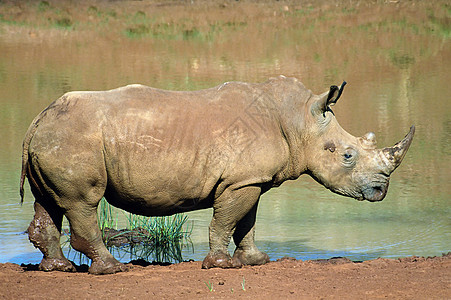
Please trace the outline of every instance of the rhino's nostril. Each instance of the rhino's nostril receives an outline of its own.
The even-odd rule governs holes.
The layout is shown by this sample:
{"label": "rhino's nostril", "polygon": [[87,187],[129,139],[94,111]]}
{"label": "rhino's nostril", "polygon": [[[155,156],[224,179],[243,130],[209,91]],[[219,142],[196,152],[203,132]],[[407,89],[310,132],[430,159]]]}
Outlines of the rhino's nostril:
{"label": "rhino's nostril", "polygon": [[374,194],[375,198],[379,198],[383,195],[383,191],[381,187],[379,186],[373,188],[374,190]]}

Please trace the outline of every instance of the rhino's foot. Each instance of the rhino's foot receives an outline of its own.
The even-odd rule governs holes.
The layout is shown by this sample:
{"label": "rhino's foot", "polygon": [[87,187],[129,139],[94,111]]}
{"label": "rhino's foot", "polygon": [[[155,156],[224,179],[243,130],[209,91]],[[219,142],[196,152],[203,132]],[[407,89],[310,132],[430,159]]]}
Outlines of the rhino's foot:
{"label": "rhino's foot", "polygon": [[105,261],[101,260],[94,260],[91,265],[88,271],[91,274],[98,275],[109,274],[113,274],[115,273],[128,271],[128,267],[114,259],[112,260]]}
{"label": "rhino's foot", "polygon": [[248,251],[237,249],[233,255],[233,259],[240,261],[243,265],[260,265],[268,263],[270,261],[269,256],[265,253],[258,250]]}
{"label": "rhino's foot", "polygon": [[58,271],[71,272],[75,272],[76,270],[72,263],[70,262],[66,259],[47,258],[43,258],[40,264],[39,265],[39,270],[44,271]]}
{"label": "rhino's foot", "polygon": [[230,255],[225,253],[220,252],[213,254],[209,253],[205,258],[203,261],[202,266],[203,269],[207,269],[215,267],[226,268],[241,268],[243,264],[236,258],[232,258]]}

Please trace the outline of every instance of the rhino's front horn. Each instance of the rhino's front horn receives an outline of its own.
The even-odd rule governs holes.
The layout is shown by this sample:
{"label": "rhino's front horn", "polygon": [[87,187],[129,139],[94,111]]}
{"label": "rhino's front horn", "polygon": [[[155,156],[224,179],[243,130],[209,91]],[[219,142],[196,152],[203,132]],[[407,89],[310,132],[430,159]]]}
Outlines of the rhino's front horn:
{"label": "rhino's front horn", "polygon": [[388,169],[388,173],[391,173],[399,166],[408,150],[413,139],[415,131],[415,126],[412,125],[408,134],[404,138],[404,139],[399,142],[392,147],[389,147],[382,149],[382,153],[385,159],[386,157],[386,162]]}

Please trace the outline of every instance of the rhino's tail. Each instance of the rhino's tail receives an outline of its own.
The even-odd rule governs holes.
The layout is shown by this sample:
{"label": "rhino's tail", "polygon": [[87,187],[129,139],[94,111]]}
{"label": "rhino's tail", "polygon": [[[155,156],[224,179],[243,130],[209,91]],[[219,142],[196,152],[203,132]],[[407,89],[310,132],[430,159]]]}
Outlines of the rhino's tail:
{"label": "rhino's tail", "polygon": [[33,121],[29,127],[25,136],[23,143],[22,162],[22,166],[20,182],[20,190],[21,204],[23,203],[24,197],[24,185],[25,179],[27,176],[31,183],[36,187],[38,191],[40,191],[39,186],[33,177],[30,171],[29,158],[29,146],[34,135],[38,127],[39,122],[40,122],[45,114],[46,110],[42,111]]}

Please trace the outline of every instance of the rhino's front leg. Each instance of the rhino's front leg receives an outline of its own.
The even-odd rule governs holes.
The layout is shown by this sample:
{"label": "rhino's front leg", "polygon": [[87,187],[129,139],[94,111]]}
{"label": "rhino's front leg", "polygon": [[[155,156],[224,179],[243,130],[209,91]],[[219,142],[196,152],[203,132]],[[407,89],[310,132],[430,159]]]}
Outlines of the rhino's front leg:
{"label": "rhino's front leg", "polygon": [[213,208],[214,209],[213,218],[210,224],[209,233],[209,237],[210,251],[203,261],[202,267],[207,269],[212,267],[231,268],[241,267],[244,264],[236,257],[232,258],[229,254],[227,249],[232,235],[233,235],[238,224],[254,207],[258,201],[261,191],[260,186],[246,186],[238,189],[227,190],[219,197],[215,201]]}
{"label": "rhino's front leg", "polygon": [[257,202],[243,219],[239,221],[235,230],[233,237],[235,243],[237,247],[232,258],[236,261],[240,261],[243,265],[261,265],[266,263],[270,261],[269,257],[266,253],[259,251],[254,241],[254,237],[256,216],[257,211],[258,201]]}

